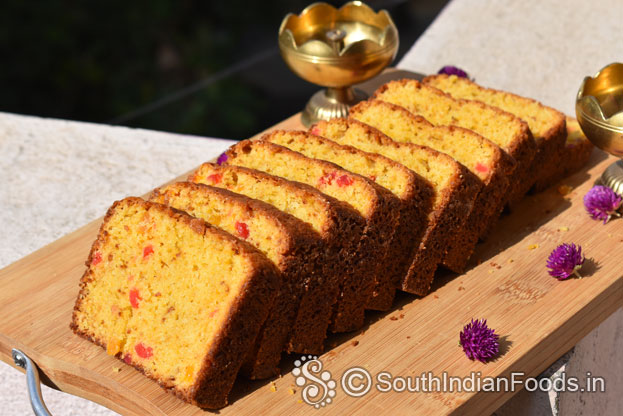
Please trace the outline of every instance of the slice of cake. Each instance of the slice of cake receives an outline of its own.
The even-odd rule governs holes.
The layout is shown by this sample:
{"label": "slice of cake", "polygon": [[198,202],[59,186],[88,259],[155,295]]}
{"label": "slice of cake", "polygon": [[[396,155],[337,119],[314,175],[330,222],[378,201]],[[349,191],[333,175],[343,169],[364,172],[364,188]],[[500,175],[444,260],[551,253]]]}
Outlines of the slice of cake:
{"label": "slice of cake", "polygon": [[[536,181],[545,176],[554,168],[558,156],[564,147],[566,137],[565,116],[560,112],[550,107],[545,106],[538,101],[502,91],[482,87],[466,78],[443,74],[426,77],[423,82],[439,89],[449,94],[455,98],[474,100],[480,101],[486,104],[497,107],[518,117],[527,123],[537,144],[537,152],[534,158],[531,169]],[[523,188],[524,193],[528,191],[530,183],[526,182]],[[519,201],[510,201],[511,204]]]}
{"label": "slice of cake", "polygon": [[309,157],[333,162],[347,170],[366,177],[392,192],[401,202],[399,213],[399,223],[384,263],[380,263],[379,271],[376,273],[374,290],[366,303],[366,308],[376,310],[388,310],[393,302],[395,289],[404,277],[411,262],[413,250],[420,240],[426,224],[426,220],[432,204],[432,188],[428,182],[403,165],[381,155],[365,152],[350,146],[344,146],[330,140],[304,132],[291,132],[287,135],[276,135],[266,136],[265,140],[281,145]]}
{"label": "slice of cake", "polygon": [[242,372],[252,379],[272,377],[278,373],[278,365],[297,313],[300,301],[305,291],[305,286],[320,266],[319,261],[323,260],[324,247],[319,235],[310,225],[291,216],[264,202],[257,200],[219,188],[188,182],[181,182],[154,191],[150,200],[182,210],[211,224],[219,227],[256,247],[272,261],[281,272],[282,284],[270,313],[262,328],[254,346],[242,367]]}
{"label": "slice of cake", "polygon": [[477,101],[470,100],[456,99],[438,89],[416,81],[404,79],[399,81],[392,81],[380,87],[375,94],[375,98],[402,106],[413,113],[421,115],[434,125],[454,125],[475,131],[499,146],[516,160],[517,164],[513,176],[514,181],[510,185],[507,201],[515,201],[521,199],[526,193],[526,183],[534,184],[536,177],[531,170],[533,160],[537,151],[537,146],[528,126],[524,121],[509,113]]}
{"label": "slice of cake", "polygon": [[407,273],[400,287],[404,291],[424,296],[429,292],[435,271],[443,258],[449,243],[461,230],[473,207],[474,200],[480,189],[479,181],[469,170],[447,155],[430,148],[410,143],[398,143],[372,127],[353,119],[335,119],[328,122],[321,121],[310,130],[319,135],[343,144],[352,146],[368,152],[381,154],[404,165],[429,181],[434,191],[432,212],[429,214],[427,227]]}
{"label": "slice of cake", "polygon": [[255,248],[223,231],[183,212],[136,198],[128,198],[114,203],[105,217],[87,262],[87,269],[80,282],[80,291],[75,305],[71,327],[78,334],[105,348],[108,353],[133,366],[186,401],[205,408],[219,408],[227,405],[227,397],[242,363],[269,312],[279,285],[279,273],[271,262]]}
{"label": "slice of cake", "polygon": [[555,155],[554,160],[551,164],[551,168],[540,177],[535,184],[534,189],[537,193],[551,186],[565,177],[569,176],[583,168],[588,162],[592,153],[594,146],[586,137],[583,133],[577,121],[567,116],[566,120],[567,136],[565,146]]}
{"label": "slice of cake", "polygon": [[270,137],[279,136],[289,137],[292,133],[281,131],[273,131],[259,141],[243,141],[230,148],[226,153],[228,158],[226,163],[260,170],[268,173],[313,186],[324,193],[351,205],[365,219],[366,224],[360,244],[354,254],[355,260],[355,267],[342,283],[338,300],[330,328],[333,332],[345,332],[361,328],[364,323],[365,303],[372,293],[374,280],[379,264],[383,264],[393,235],[398,224],[399,200],[390,192],[366,178],[343,169],[333,163],[310,158],[281,146],[269,142]]}
{"label": "slice of cake", "polygon": [[506,172],[512,169],[512,159],[496,145],[472,131],[453,126],[434,126],[420,116],[416,116],[404,108],[390,103],[378,100],[370,100],[359,103],[348,112],[350,117],[376,128],[396,141],[426,146],[447,154],[466,167],[480,180],[483,186],[474,203],[474,207],[461,230],[449,242],[448,249],[442,264],[456,273],[462,273],[480,237],[497,219],[504,206],[504,197],[508,187],[508,180]]}
{"label": "slice of cake", "polygon": [[287,347],[288,352],[315,354],[321,353],[335,302],[338,296],[340,283],[353,269],[353,254],[360,240],[365,224],[363,219],[352,207],[326,195],[307,185],[286,180],[260,171],[234,166],[205,163],[190,176],[189,180],[222,188],[263,201],[309,224],[321,237],[325,246],[324,258],[321,262],[322,266],[305,285],[306,290],[300,303],[296,319],[292,327]]}

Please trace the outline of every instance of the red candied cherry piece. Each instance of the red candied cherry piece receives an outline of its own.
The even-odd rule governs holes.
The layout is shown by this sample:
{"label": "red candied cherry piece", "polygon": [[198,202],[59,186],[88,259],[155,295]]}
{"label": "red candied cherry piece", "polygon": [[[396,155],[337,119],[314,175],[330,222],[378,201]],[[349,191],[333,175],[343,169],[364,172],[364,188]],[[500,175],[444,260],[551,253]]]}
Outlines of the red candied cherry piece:
{"label": "red candied cherry piece", "polygon": [[214,174],[208,175],[207,178],[208,181],[213,184],[217,184],[221,183],[223,175],[220,173],[216,173]]}
{"label": "red candied cherry piece", "polygon": [[487,173],[489,170],[489,168],[485,165],[479,162],[478,162],[475,167],[476,171],[480,172],[481,173]]}
{"label": "red candied cherry piece", "polygon": [[100,252],[96,252],[93,257],[92,261],[92,265],[94,266],[98,264],[102,261],[102,256]]}
{"label": "red candied cherry piece", "polygon": [[247,224],[243,222],[238,222],[238,220],[235,224],[235,228],[239,236],[243,238],[243,239],[247,239],[249,236],[249,230]]}
{"label": "red candied cherry piece", "polygon": [[129,295],[129,299],[131,304],[133,308],[137,308],[139,307],[139,303],[138,301],[143,299],[140,296],[139,290],[135,288],[134,288],[130,290]]}
{"label": "red candied cherry piece", "polygon": [[341,175],[337,180],[337,184],[341,187],[346,186],[350,186],[354,181],[352,178],[347,175]]}
{"label": "red candied cherry piece", "polygon": [[376,182],[377,177],[376,175],[372,175],[368,178],[373,181]]}
{"label": "red candied cherry piece", "polygon": [[132,360],[131,355],[128,353],[124,356],[123,361],[127,364],[131,364]]}
{"label": "red candied cherry piece", "polygon": [[315,135],[319,135],[320,133],[320,128],[319,130],[318,126],[313,126],[311,130],[310,131],[311,134]]}
{"label": "red candied cherry piece", "polygon": [[142,342],[135,345],[135,350],[138,356],[145,359],[150,358],[153,356],[153,350],[151,347],[145,346]]}
{"label": "red candied cherry piece", "polygon": [[154,253],[154,250],[152,245],[150,244],[145,247],[143,251],[143,257],[144,259],[148,257],[149,256]]}

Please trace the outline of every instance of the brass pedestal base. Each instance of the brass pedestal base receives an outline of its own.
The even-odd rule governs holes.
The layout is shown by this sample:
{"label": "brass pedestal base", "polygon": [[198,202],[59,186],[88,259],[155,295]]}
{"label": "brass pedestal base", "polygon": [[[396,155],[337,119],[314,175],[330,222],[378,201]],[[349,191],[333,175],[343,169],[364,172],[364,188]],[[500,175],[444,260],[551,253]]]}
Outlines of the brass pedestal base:
{"label": "brass pedestal base", "polygon": [[620,160],[607,167],[600,179],[601,184],[610,188],[618,194],[623,196],[623,160]]}
{"label": "brass pedestal base", "polygon": [[308,127],[321,120],[329,120],[334,118],[347,117],[350,107],[367,98],[367,94],[360,90],[349,87],[341,88],[330,88],[316,92],[308,102],[301,116],[301,121],[304,126]]}

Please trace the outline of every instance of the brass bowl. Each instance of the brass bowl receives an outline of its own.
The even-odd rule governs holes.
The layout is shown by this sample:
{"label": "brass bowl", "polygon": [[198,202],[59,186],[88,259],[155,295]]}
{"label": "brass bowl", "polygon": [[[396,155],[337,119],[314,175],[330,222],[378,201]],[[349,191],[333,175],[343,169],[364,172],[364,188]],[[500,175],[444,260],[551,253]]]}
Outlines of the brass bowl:
{"label": "brass bowl", "polygon": [[305,126],[321,119],[328,119],[347,115],[349,107],[359,101],[366,98],[364,94],[351,88],[353,84],[361,83],[375,76],[391,63],[397,52],[399,41],[397,29],[388,13],[383,10],[377,13],[368,6],[358,0],[346,4],[338,9],[326,3],[314,3],[303,10],[300,15],[288,14],[283,20],[279,30],[279,45],[282,57],[291,70],[306,81],[329,88],[314,95],[306,107],[302,119]]}
{"label": "brass bowl", "polygon": [[[579,89],[576,100],[576,116],[584,134],[597,147],[619,158],[623,158],[623,63],[613,63],[605,67],[592,77],[586,77]],[[601,181],[604,185],[609,186],[617,192],[623,194],[623,162],[619,161],[608,167],[602,176]]]}

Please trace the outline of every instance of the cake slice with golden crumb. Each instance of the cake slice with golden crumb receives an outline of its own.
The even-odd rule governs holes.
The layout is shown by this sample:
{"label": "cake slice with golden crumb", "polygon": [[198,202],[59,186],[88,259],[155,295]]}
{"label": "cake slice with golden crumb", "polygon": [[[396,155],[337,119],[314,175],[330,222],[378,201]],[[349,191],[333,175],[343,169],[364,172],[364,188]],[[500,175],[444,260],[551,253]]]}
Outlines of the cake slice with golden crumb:
{"label": "cake slice with golden crumb", "polygon": [[228,158],[226,163],[259,170],[291,180],[307,184],[314,187],[324,193],[351,205],[359,213],[366,223],[361,241],[355,252],[355,267],[342,283],[338,299],[330,328],[333,332],[345,332],[361,328],[364,323],[365,302],[372,292],[375,275],[378,271],[378,265],[383,263],[388,252],[389,245],[398,224],[399,200],[390,192],[366,178],[343,169],[334,163],[310,158],[269,141],[272,136],[290,136],[292,132],[280,131],[273,131],[258,141],[245,140],[231,147],[226,153]]}
{"label": "cake slice with golden crumb", "polygon": [[[557,158],[565,145],[565,140],[567,135],[565,117],[562,113],[550,107],[545,106],[538,101],[506,92],[483,87],[466,78],[442,74],[426,77],[423,82],[447,93],[456,98],[463,99],[476,100],[501,109],[515,115],[527,123],[537,144],[537,152],[534,158],[531,169],[535,182],[549,174],[557,162]],[[528,182],[523,185],[526,192],[532,184]],[[511,200],[511,204],[517,202]]]}
{"label": "cake slice with golden crumb", "polygon": [[322,266],[305,285],[305,292],[299,306],[297,315],[288,340],[287,351],[311,354],[321,353],[335,302],[337,298],[341,282],[353,267],[353,254],[361,238],[365,223],[363,219],[352,207],[320,192],[311,186],[291,181],[259,171],[236,166],[204,163],[189,177],[191,181],[225,189],[263,201],[309,224],[320,235],[325,246]]}
{"label": "cake slice with golden crumb", "polygon": [[453,126],[434,126],[420,116],[416,116],[404,108],[390,103],[378,100],[368,100],[360,103],[350,109],[349,116],[378,129],[395,141],[423,145],[447,154],[467,168],[480,180],[483,186],[474,203],[474,207],[461,230],[449,243],[449,247],[443,259],[444,266],[457,273],[462,273],[480,237],[496,222],[504,207],[505,195],[508,188],[508,177],[506,173],[512,169],[514,161],[496,145],[472,131]]}
{"label": "cake slice with golden crumb", "polygon": [[536,143],[527,124],[517,117],[498,108],[490,106],[478,101],[459,99],[455,99],[438,89],[414,80],[392,81],[380,87],[375,93],[374,98],[401,106],[413,113],[422,116],[434,125],[453,125],[472,130],[501,147],[506,152],[517,162],[507,198],[507,202],[516,201],[522,198],[527,191],[525,183],[533,184],[536,178],[531,169],[533,160],[537,151]]}
{"label": "cake slice with golden crumb", "polygon": [[328,122],[322,121],[311,128],[312,132],[341,144],[349,145],[371,153],[377,153],[396,161],[417,173],[431,184],[434,191],[432,211],[428,215],[426,231],[416,251],[406,276],[399,287],[405,291],[423,296],[429,292],[435,271],[443,258],[449,242],[462,228],[473,207],[474,200],[481,188],[479,181],[469,170],[447,155],[430,148],[410,143],[398,143],[372,127],[353,119],[335,119]]}
{"label": "cake slice with golden crumb", "polygon": [[399,217],[399,223],[391,243],[384,263],[380,262],[380,267],[376,274],[374,290],[366,303],[366,309],[387,310],[392,306],[395,290],[405,275],[412,259],[413,249],[418,245],[426,225],[426,220],[432,205],[432,188],[428,182],[411,170],[392,160],[377,154],[365,152],[350,146],[344,146],[325,138],[300,131],[287,134],[266,136],[265,140],[278,144],[300,153],[308,157],[333,162],[345,169],[368,178],[392,192],[401,202]]}
{"label": "cake slice with golden crumb", "polygon": [[250,243],[268,257],[277,267],[281,273],[282,283],[270,313],[261,330],[241,370],[248,377],[254,379],[271,377],[277,374],[281,356],[297,313],[299,304],[305,290],[305,284],[313,278],[313,274],[320,266],[325,248],[318,233],[308,224],[266,203],[223,189],[190,182],[180,182],[154,191],[150,200],[182,210]]}
{"label": "cake slice with golden crumb", "polygon": [[268,314],[280,283],[278,270],[264,255],[250,245],[201,220],[169,207],[135,198],[127,198],[113,204],[106,215],[91,250],[74,309],[71,327],[78,334],[105,348],[108,353],[133,366],[186,401],[205,408],[219,408],[227,405],[227,397],[241,365]]}

